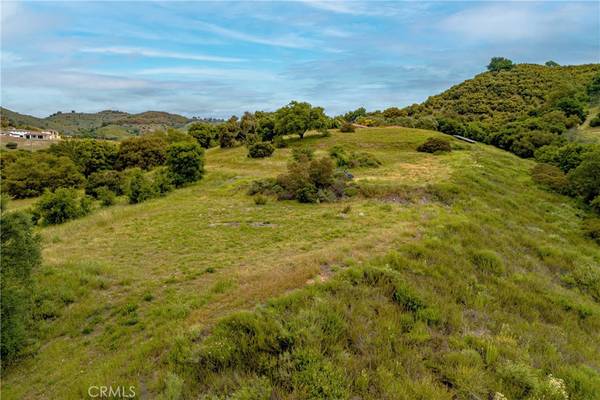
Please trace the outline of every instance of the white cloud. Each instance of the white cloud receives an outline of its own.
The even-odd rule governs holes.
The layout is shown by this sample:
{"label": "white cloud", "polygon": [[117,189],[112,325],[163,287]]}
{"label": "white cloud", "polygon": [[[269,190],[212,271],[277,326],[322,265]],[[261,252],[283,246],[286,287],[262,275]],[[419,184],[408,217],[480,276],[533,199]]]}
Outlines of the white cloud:
{"label": "white cloud", "polygon": [[193,54],[158,50],[134,47],[117,47],[96,47],[84,48],[79,51],[90,53],[110,54],[121,55],[141,56],[145,57],[166,58],[186,60],[201,61],[224,62],[238,62],[245,61],[244,59],[209,55]]}
{"label": "white cloud", "polygon": [[457,33],[471,39],[480,39],[504,41],[509,40],[540,39],[581,30],[581,22],[586,20],[585,16],[592,12],[599,13],[598,3],[582,4],[554,4],[544,8],[539,5],[516,2],[507,2],[499,4],[485,5],[460,11],[442,20],[439,25],[443,30]]}
{"label": "white cloud", "polygon": [[314,47],[315,45],[314,41],[302,37],[294,34],[277,35],[277,37],[265,37],[246,33],[222,27],[217,25],[199,21],[197,21],[195,25],[202,30],[216,34],[225,37],[242,41],[266,45],[271,46],[293,48],[307,48]]}
{"label": "white cloud", "polygon": [[140,70],[136,72],[137,75],[150,76],[160,76],[164,75],[187,76],[196,79],[200,78],[213,79],[223,79],[241,81],[258,81],[262,82],[276,79],[276,75],[272,73],[247,69],[235,69],[213,68],[178,67],[161,67],[159,68],[149,68]]}

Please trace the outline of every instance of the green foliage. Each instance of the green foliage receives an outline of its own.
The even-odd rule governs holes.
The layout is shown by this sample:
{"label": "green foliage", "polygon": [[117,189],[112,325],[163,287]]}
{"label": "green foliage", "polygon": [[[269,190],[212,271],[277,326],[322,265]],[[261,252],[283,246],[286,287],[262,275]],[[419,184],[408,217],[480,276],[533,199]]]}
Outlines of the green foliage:
{"label": "green foliage", "polygon": [[152,198],[157,197],[158,193],[156,188],[153,183],[144,173],[140,168],[136,168],[129,171],[127,180],[126,191],[130,204],[134,204],[141,203]]}
{"label": "green foliage", "polygon": [[576,143],[570,143],[562,146],[552,145],[543,146],[535,151],[535,157],[538,162],[550,164],[559,167],[562,171],[566,173],[579,166],[586,155],[588,153],[592,150],[592,147],[587,145]]}
{"label": "green foliage", "polygon": [[584,222],[583,228],[584,234],[591,239],[596,241],[600,245],[600,218],[590,218]]}
{"label": "green foliage", "polygon": [[138,137],[130,138],[121,142],[116,163],[116,168],[122,170],[128,168],[140,168],[146,170],[152,169],[157,166],[165,164],[167,156],[166,150],[168,143],[166,139],[156,135],[145,135]]}
{"label": "green foliage", "polygon": [[594,101],[598,101],[600,98],[600,73],[597,73],[591,80],[586,89],[586,91],[589,97]]}
{"label": "green foliage", "polygon": [[265,196],[261,194],[260,194],[254,197],[254,203],[257,205],[263,205],[267,204],[268,200],[269,199]]}
{"label": "green foliage", "polygon": [[157,167],[151,174],[153,182],[153,185],[157,194],[160,196],[162,196],[174,190],[175,186],[173,179],[173,175],[168,167]]}
{"label": "green foliage", "polygon": [[305,161],[309,161],[313,160],[314,156],[314,150],[308,147],[294,147],[292,150],[292,157],[294,161],[298,161],[300,162]]}
{"label": "green foliage", "polygon": [[551,60],[550,60],[545,63],[545,66],[550,67],[558,67],[561,65],[556,62]]}
{"label": "green foliage", "polygon": [[273,153],[275,149],[273,145],[267,142],[258,142],[248,146],[248,157],[253,158],[261,158],[270,157]]}
{"label": "green foliage", "polygon": [[537,183],[559,193],[566,194],[569,192],[570,186],[568,179],[564,172],[557,167],[553,165],[541,163],[542,164],[536,164],[532,170],[532,179]]}
{"label": "green foliage", "polygon": [[9,149],[17,149],[18,145],[18,143],[14,142],[10,142],[6,143],[6,148]]}
{"label": "green foliage", "polygon": [[586,115],[583,104],[575,98],[568,97],[560,99],[556,104],[556,107],[564,113],[568,117],[574,115],[578,117],[580,122],[584,122]]}
{"label": "green foliage", "polygon": [[512,61],[506,58],[502,57],[493,57],[487,67],[488,71],[495,72],[497,72],[505,70],[509,70],[515,67],[515,66]]}
{"label": "green foliage", "polygon": [[204,148],[207,149],[211,147],[213,142],[217,135],[217,130],[215,126],[211,124],[205,123],[193,123],[188,129],[188,134],[196,139],[199,145]]}
{"label": "green foliage", "polygon": [[85,196],[80,197],[75,189],[59,188],[53,192],[47,191],[44,194],[35,205],[34,212],[36,216],[38,216],[42,223],[50,225],[55,224],[59,224],[87,215],[90,211],[90,199]]}
{"label": "green foliage", "polygon": [[47,189],[54,190],[58,188],[71,187],[80,187],[84,181],[84,177],[79,171],[76,165],[67,157],[58,157],[51,154],[40,152],[28,153],[30,152],[18,153],[8,153],[16,155],[9,162],[7,159],[9,154],[3,154],[2,173],[2,186],[5,191],[15,198],[23,198],[39,196]]}
{"label": "green foliage", "polygon": [[64,156],[68,157],[78,166],[80,170],[86,177],[98,171],[113,169],[118,155],[118,146],[114,143],[109,141],[85,139],[75,140],[63,140],[57,143],[53,143],[48,150],[51,154],[58,156]]}
{"label": "green foliage", "polygon": [[591,127],[600,127],[600,113],[595,116],[595,117],[590,120],[589,125]]}
{"label": "green foliage", "polygon": [[293,101],[287,105],[277,110],[275,114],[275,130],[278,135],[288,135],[295,134],[303,138],[305,133],[309,130],[321,128],[327,125],[327,118],[322,107],[312,107],[309,103]]}
{"label": "green foliage", "polygon": [[31,336],[32,299],[33,298],[31,272],[41,265],[41,248],[39,235],[35,234],[30,216],[21,212],[3,213],[0,217],[0,232],[2,255],[0,259],[0,288],[1,327],[0,354],[2,358],[2,368],[6,368],[16,359]]}
{"label": "green foliage", "polygon": [[88,178],[85,187],[85,193],[90,196],[98,198],[98,188],[104,188],[109,190],[117,195],[121,195],[124,193],[123,188],[123,177],[121,172],[113,170],[109,170],[92,173]]}
{"label": "green foliage", "polygon": [[568,173],[568,178],[575,192],[584,199],[583,200],[589,203],[593,201],[596,197],[600,195],[600,150],[596,150],[586,154],[586,156],[578,167]]}
{"label": "green foliage", "polygon": [[116,197],[115,192],[111,190],[107,187],[103,186],[98,188],[95,191],[96,197],[100,202],[103,207],[108,207],[114,205],[116,202]]}
{"label": "green foliage", "polygon": [[349,133],[351,132],[355,132],[355,129],[353,124],[348,122],[344,122],[340,127],[340,132]]}
{"label": "green foliage", "polygon": [[167,165],[172,176],[172,180],[175,186],[179,187],[187,183],[198,181],[202,177],[204,170],[204,151],[197,143],[182,142],[178,142],[170,145],[167,150]]}
{"label": "green foliage", "polygon": [[369,153],[363,152],[354,152],[348,153],[343,147],[338,145],[331,148],[329,152],[330,156],[335,160],[338,167],[345,168],[375,168],[380,166],[381,162],[376,157]]}
{"label": "green foliage", "polygon": [[365,117],[367,114],[365,107],[361,107],[353,111],[346,113],[342,118],[346,121],[351,122],[349,123],[355,122],[361,117]]}
{"label": "green foliage", "polygon": [[421,152],[432,153],[449,152],[452,150],[451,145],[449,141],[445,139],[436,137],[430,137],[422,144],[417,147],[417,151]]}

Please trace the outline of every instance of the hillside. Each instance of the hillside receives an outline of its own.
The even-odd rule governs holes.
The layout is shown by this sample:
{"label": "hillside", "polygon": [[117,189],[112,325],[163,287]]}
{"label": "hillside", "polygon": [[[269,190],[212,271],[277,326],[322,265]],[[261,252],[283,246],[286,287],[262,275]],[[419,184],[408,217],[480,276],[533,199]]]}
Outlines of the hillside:
{"label": "hillside", "polygon": [[[488,399],[500,392],[510,399],[557,398],[563,381],[569,399],[595,399],[600,391],[600,247],[580,233],[585,214],[572,199],[538,188],[529,177],[533,162],[483,144],[470,145],[454,140],[452,153],[433,155],[415,151],[417,146],[438,132],[404,128],[369,128],[322,138],[318,135],[288,142],[291,148],[277,149],[269,159],[249,159],[243,147],[207,150],[205,176],[199,183],[138,205],[117,205],[65,224],[41,229],[44,245],[44,267],[35,273],[36,313],[41,325],[30,356],[3,375],[3,399],[84,398],[90,384],[134,385],[140,398],[197,398],[205,394],[221,399],[361,398],[366,399]],[[284,173],[294,147],[309,146],[324,156],[335,145],[372,152],[382,163],[382,167],[351,170],[363,194],[340,203],[305,204],[272,199],[259,207],[246,192],[251,181]]]}
{"label": "hillside", "polygon": [[151,111],[135,114],[118,111],[107,110],[96,113],[60,112],[53,114],[45,118],[38,118],[21,114],[2,108],[2,113],[10,126],[23,127],[47,128],[56,130],[65,135],[116,139],[162,129],[183,127],[190,119],[180,115],[163,112]]}

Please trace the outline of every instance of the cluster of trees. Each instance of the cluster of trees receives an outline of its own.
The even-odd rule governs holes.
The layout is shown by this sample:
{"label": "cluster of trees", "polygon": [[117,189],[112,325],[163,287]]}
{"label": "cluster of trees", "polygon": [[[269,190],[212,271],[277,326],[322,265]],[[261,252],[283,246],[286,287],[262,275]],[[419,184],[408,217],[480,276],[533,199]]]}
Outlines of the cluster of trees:
{"label": "cluster of trees", "polygon": [[[163,195],[173,189],[201,179],[204,169],[204,151],[194,138],[187,134],[172,130],[127,139],[119,144],[91,139],[67,140],[51,145],[49,149],[35,152],[22,151],[2,153],[0,157],[0,170],[3,192],[15,198],[43,196],[33,210],[35,220],[49,224],[59,223],[88,214],[93,199],[98,199],[103,206],[114,204],[116,196],[127,195],[130,203],[138,203],[147,199]],[[77,189],[85,188],[85,195],[81,197]]]}
{"label": "cluster of trees", "polygon": [[215,125],[204,122],[195,123],[189,126],[188,134],[196,139],[200,146],[206,149],[217,146],[224,148],[230,148],[239,145],[246,145],[249,151],[248,156],[255,158],[269,157],[273,152],[275,146],[281,146],[282,137],[288,135],[298,135],[301,139],[309,130],[322,130],[336,126],[333,121],[325,115],[323,108],[313,106],[306,102],[293,101],[274,112],[257,111],[253,113],[245,112],[241,118],[233,116],[223,123]]}

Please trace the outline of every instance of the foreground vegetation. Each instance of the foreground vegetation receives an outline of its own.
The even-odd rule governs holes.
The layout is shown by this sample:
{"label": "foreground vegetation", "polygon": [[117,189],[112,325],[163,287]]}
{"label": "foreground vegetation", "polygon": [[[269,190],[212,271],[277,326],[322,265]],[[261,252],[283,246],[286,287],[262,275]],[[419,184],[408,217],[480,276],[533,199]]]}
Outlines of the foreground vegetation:
{"label": "foreground vegetation", "polygon": [[[489,146],[451,141],[452,151],[432,154],[416,151],[429,137],[443,137],[435,132],[400,128],[372,129],[286,140],[288,147],[277,149],[270,158],[252,159],[243,147],[209,149],[205,155],[205,171],[202,181],[137,205],[118,204],[63,225],[41,228],[44,265],[33,271],[35,331],[20,361],[5,372],[1,390],[6,398],[85,398],[90,384],[136,385],[138,397],[190,398],[203,395],[232,398],[482,398],[504,395],[508,398],[562,398],[561,385],[572,399],[590,399],[600,393],[600,338],[600,248],[582,232],[588,214],[567,197],[544,190],[533,183],[529,172],[535,164]],[[257,205],[247,193],[253,181],[285,175],[289,159],[311,153],[317,160],[328,156],[337,145],[348,155],[366,150],[380,163],[377,167],[354,166],[350,170],[359,193],[342,201],[312,205],[266,197],[266,204]],[[254,311],[235,313],[265,303]]]}

